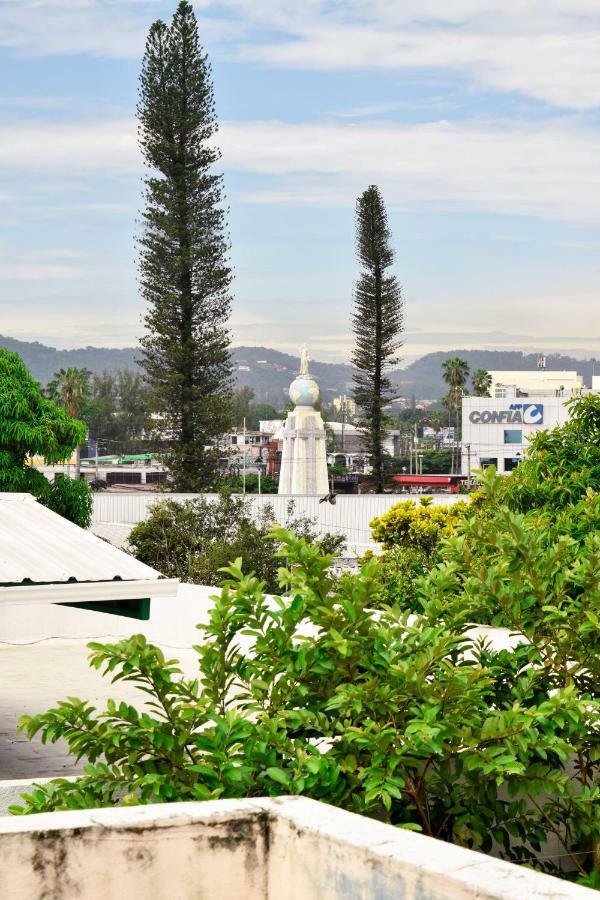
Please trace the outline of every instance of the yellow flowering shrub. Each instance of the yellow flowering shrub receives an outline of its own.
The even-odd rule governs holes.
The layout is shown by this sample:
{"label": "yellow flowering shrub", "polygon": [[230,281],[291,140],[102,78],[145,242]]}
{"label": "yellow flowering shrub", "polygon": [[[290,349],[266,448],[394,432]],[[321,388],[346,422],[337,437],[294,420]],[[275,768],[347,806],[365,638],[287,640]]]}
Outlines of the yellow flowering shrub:
{"label": "yellow flowering shrub", "polygon": [[464,516],[469,507],[469,502],[460,501],[450,506],[433,505],[431,496],[421,498],[418,506],[413,499],[398,503],[382,516],[376,518],[370,523],[373,539],[382,545],[384,549],[389,550],[399,547],[416,550],[428,555],[433,551],[439,542],[453,533],[458,523]]}

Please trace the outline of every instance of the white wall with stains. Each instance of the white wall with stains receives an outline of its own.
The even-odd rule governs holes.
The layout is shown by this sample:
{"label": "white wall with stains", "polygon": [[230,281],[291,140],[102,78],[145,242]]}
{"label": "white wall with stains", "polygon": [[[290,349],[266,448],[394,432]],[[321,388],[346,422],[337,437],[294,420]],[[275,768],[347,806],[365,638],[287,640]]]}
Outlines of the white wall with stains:
{"label": "white wall with stains", "polygon": [[160,900],[589,900],[597,896],[596,892],[481,854],[387,825],[307,799],[286,797],[274,799],[233,800],[68,812],[0,819],[0,897],[10,900]]}

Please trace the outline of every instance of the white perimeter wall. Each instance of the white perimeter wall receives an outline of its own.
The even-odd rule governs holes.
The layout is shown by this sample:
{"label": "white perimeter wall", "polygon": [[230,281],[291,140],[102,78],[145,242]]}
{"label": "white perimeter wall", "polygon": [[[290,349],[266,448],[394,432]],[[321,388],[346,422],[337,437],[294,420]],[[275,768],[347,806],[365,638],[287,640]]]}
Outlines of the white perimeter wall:
{"label": "white perimeter wall", "polygon": [[[399,502],[412,498],[418,503],[421,495],[393,494],[338,495],[335,504],[319,503],[319,497],[275,495],[249,495],[245,496],[258,519],[265,506],[272,506],[277,521],[284,522],[288,505],[293,500],[295,507],[294,516],[306,516],[316,519],[319,532],[323,534],[328,532],[346,537],[349,554],[360,553],[375,546],[371,538],[369,523],[376,517],[382,515]],[[94,494],[92,531],[118,544],[125,541],[131,526],[147,518],[150,506],[158,502],[169,499],[181,501],[202,496],[208,499],[219,499],[217,494],[137,493],[109,493]],[[431,498],[435,505],[450,505],[464,498],[459,495],[435,494]]]}

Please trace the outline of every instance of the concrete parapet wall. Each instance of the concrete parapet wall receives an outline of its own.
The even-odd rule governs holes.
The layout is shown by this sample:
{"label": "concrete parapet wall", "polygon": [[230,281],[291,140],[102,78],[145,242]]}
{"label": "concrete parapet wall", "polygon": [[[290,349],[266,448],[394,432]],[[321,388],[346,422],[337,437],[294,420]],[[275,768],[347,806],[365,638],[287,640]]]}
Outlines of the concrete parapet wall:
{"label": "concrete parapet wall", "polygon": [[55,900],[116,900],[125,897],[153,900],[312,900],[526,900],[589,900],[597,896],[593,891],[470,851],[399,829],[307,799],[286,797],[268,800],[222,801],[55,813],[0,820],[0,896],[18,900],[46,897]]}

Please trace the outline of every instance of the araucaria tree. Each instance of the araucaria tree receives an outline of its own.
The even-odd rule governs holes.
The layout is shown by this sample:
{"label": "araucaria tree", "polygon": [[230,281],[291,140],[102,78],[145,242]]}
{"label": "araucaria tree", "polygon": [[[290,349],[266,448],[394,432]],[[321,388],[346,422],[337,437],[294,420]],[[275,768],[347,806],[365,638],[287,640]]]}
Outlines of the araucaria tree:
{"label": "araucaria tree", "polygon": [[150,27],[140,81],[138,112],[140,145],[151,174],[147,176],[139,264],[142,293],[148,305],[142,361],[151,390],[152,405],[170,447],[169,464],[178,490],[201,490],[210,484],[216,464],[215,440],[229,427],[231,374],[228,321],[231,301],[230,288],[232,276],[228,261],[228,248],[221,176],[213,171],[220,154],[213,141],[217,128],[209,64],[199,42],[197,23],[191,3],[180,2],[170,26],[159,20]]}
{"label": "araucaria tree", "polygon": [[357,255],[362,269],[355,291],[355,307],[353,317],[355,344],[352,361],[357,370],[354,379],[354,397],[360,412],[359,424],[363,433],[364,449],[370,456],[376,489],[382,493],[385,481],[383,444],[387,431],[387,422],[384,408],[393,396],[389,373],[390,367],[398,362],[396,354],[402,345],[401,336],[403,329],[403,301],[400,286],[395,275],[389,271],[394,259],[394,253],[390,245],[390,233],[383,199],[377,186],[372,185],[358,198],[356,210]]}

